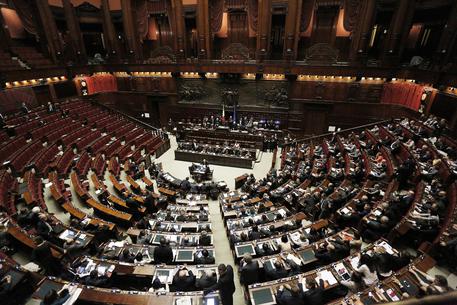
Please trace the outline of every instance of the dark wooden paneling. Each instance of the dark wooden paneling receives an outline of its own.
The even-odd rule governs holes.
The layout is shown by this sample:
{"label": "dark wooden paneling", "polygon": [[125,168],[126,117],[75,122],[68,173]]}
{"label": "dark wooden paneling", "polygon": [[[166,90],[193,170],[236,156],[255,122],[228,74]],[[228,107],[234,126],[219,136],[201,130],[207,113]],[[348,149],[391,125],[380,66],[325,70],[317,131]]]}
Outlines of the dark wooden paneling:
{"label": "dark wooden paneling", "polygon": [[429,112],[439,117],[445,118],[449,123],[450,128],[454,131],[454,134],[457,134],[457,96],[444,93],[438,93],[436,96],[431,108]]}

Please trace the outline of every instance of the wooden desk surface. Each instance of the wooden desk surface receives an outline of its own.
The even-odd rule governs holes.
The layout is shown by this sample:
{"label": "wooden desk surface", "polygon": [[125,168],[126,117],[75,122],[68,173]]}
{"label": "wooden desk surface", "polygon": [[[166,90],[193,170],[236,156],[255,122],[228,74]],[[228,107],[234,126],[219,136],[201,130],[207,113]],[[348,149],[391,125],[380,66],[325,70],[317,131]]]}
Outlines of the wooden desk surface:
{"label": "wooden desk surface", "polygon": [[[108,195],[108,200],[112,202],[117,205],[129,210],[130,210],[130,207],[128,207],[125,201],[115,196],[111,195],[109,197]],[[138,212],[143,213],[147,210],[146,209],[145,207],[140,207],[139,209],[138,207]]]}
{"label": "wooden desk surface", "polygon": [[174,196],[176,195],[176,191],[171,190],[161,187],[159,187],[158,190],[159,192],[169,196]]}
{"label": "wooden desk surface", "polygon": [[50,191],[53,198],[56,202],[60,202],[63,198],[63,196],[62,194],[55,184],[53,183],[50,188]]}
{"label": "wooden desk surface", "polygon": [[[27,234],[17,227],[15,226],[9,226],[7,232],[17,240],[23,244],[27,246],[32,249],[35,249],[37,246],[35,242],[32,238],[32,237]],[[57,258],[61,258],[63,254],[51,247],[51,251],[53,256]]]}
{"label": "wooden desk surface", "polygon": [[83,198],[87,197],[88,195],[87,191],[83,188],[77,175],[76,172],[72,172],[71,175],[71,181],[75,190],[78,195],[79,196]]}
{"label": "wooden desk surface", "polygon": [[115,218],[119,220],[128,222],[132,220],[132,215],[128,213],[126,213],[112,209],[98,202],[92,198],[90,198],[86,200],[87,204],[96,210],[104,214]]}
{"label": "wooden desk surface", "polygon": [[104,221],[100,219],[94,218],[77,208],[73,206],[71,202],[67,201],[62,204],[62,206],[66,212],[67,211],[70,215],[80,220],[82,220],[86,218],[89,218],[91,224],[95,224],[99,225],[102,224],[109,227],[110,231],[111,230],[116,226],[113,223]]}
{"label": "wooden desk surface", "polygon": [[126,178],[128,183],[135,189],[140,189],[140,185],[129,175],[126,176]]}
{"label": "wooden desk surface", "polygon": [[119,182],[114,175],[110,175],[109,177],[111,182],[112,182],[113,186],[117,191],[122,192],[126,190],[127,189],[125,185],[124,184]]}
{"label": "wooden desk surface", "polygon": [[106,189],[106,185],[105,187],[104,183],[100,182],[100,181],[95,173],[94,173],[91,175],[91,179],[93,183],[95,188],[98,189]]}

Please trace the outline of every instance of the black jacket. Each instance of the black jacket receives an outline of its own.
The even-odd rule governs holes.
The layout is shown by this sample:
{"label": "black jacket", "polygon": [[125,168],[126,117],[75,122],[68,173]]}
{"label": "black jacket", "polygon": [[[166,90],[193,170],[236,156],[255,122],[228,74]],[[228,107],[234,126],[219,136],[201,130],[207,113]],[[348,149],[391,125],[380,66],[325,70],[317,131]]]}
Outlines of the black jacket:
{"label": "black jacket", "polygon": [[324,281],[320,280],[320,284],[316,288],[310,289],[307,291],[303,293],[304,301],[305,304],[309,304],[318,305],[324,304],[323,301],[323,297],[324,291],[323,286],[323,282]]}
{"label": "black jacket", "polygon": [[254,261],[249,264],[247,264],[242,267],[240,271],[240,282],[245,285],[249,285],[255,283],[257,283],[259,278],[259,266],[257,261]]}
{"label": "black jacket", "polygon": [[188,276],[180,278],[178,274],[179,272],[174,275],[172,284],[174,287],[176,291],[192,291],[194,287],[195,283],[195,277],[191,270],[188,271]]}
{"label": "black jacket", "polygon": [[[304,303],[303,297],[302,293],[301,293],[297,295],[292,295],[292,294],[289,290],[283,289],[285,290],[279,291],[276,294],[276,303],[279,305],[303,305]],[[313,304],[315,303],[311,303],[309,304]]]}
{"label": "black jacket", "polygon": [[173,253],[171,248],[172,247],[159,245],[159,246],[154,249],[154,255],[153,253],[154,262],[157,264],[163,263],[168,264],[172,263],[173,259]]}
{"label": "black jacket", "polygon": [[227,269],[225,273],[224,274],[219,276],[219,279],[217,283],[204,291],[207,293],[211,291],[219,290],[219,293],[222,300],[226,299],[226,298],[232,296],[235,291],[234,277],[233,272],[233,268],[229,265],[227,265]]}
{"label": "black jacket", "polygon": [[207,235],[203,236],[201,236],[199,240],[199,245],[202,246],[210,246],[211,244],[211,236]]}

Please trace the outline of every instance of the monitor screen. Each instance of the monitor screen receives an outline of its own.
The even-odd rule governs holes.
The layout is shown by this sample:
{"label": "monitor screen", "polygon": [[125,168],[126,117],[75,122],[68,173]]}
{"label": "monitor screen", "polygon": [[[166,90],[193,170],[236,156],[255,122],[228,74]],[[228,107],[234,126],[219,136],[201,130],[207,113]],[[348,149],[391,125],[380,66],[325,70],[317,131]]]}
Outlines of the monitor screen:
{"label": "monitor screen", "polygon": [[254,248],[252,244],[248,244],[246,245],[241,245],[236,247],[236,252],[238,256],[242,256],[246,253],[253,254],[255,254]]}
{"label": "monitor screen", "polygon": [[304,261],[305,262],[311,261],[315,259],[315,255],[314,251],[311,248],[299,253],[301,254],[300,255]]}
{"label": "monitor screen", "polygon": [[160,240],[163,236],[165,239],[165,236],[161,234],[156,234],[154,237],[153,241],[151,242],[154,243],[158,243],[156,244],[160,243]]}
{"label": "monitor screen", "polygon": [[191,250],[178,250],[176,261],[193,261],[193,251]]}
{"label": "monitor screen", "polygon": [[254,305],[256,305],[274,303],[274,298],[273,296],[270,288],[264,288],[260,289],[252,291],[252,296]]}

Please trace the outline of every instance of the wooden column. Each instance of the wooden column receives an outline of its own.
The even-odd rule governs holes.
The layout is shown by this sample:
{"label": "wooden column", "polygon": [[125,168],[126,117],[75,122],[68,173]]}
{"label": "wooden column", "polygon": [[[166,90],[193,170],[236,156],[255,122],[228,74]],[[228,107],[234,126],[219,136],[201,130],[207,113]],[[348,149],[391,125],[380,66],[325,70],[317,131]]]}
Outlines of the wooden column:
{"label": "wooden column", "polygon": [[404,49],[405,39],[406,41],[411,25],[412,19],[414,12],[415,0],[401,0],[403,1],[398,1],[398,5],[395,12],[390,25],[387,38],[384,52],[385,58],[388,62],[395,63],[400,59]]}
{"label": "wooden column", "polygon": [[60,39],[58,33],[55,21],[51,11],[47,0],[36,0],[36,3],[41,23],[44,34],[48,43],[48,47],[49,53],[52,59],[56,62],[61,59],[62,53],[62,47]]}
{"label": "wooden column", "polygon": [[301,16],[302,4],[303,0],[289,0],[288,3],[287,13],[285,25],[285,36],[283,55],[286,60],[295,60],[297,56],[297,52],[298,44],[300,29]]}
{"label": "wooden column", "polygon": [[132,0],[121,0],[122,19],[123,21],[124,33],[127,43],[128,51],[127,49],[128,57],[136,61],[142,58],[141,46],[140,48],[139,40],[136,34],[136,30],[134,12],[132,6]]}
{"label": "wooden column", "polygon": [[258,18],[257,33],[257,37],[256,60],[262,60],[267,59],[268,57],[270,46],[271,19],[271,0],[258,0]]}
{"label": "wooden column", "polygon": [[103,31],[106,51],[110,60],[118,60],[121,55],[116,32],[111,17],[110,9],[109,4],[109,0],[102,0],[101,5],[101,9],[103,25]]}
{"label": "wooden column", "polygon": [[197,30],[198,40],[197,45],[198,43],[198,57],[204,59],[210,59],[211,57],[210,29],[209,18],[209,5],[208,0],[197,0]]}
{"label": "wooden column", "polygon": [[447,22],[442,32],[438,46],[436,50],[436,63],[441,64],[446,64],[450,61],[452,52],[455,47],[457,47],[457,1],[455,1],[449,14]]}
{"label": "wooden column", "polygon": [[352,38],[352,39],[349,57],[351,61],[356,60],[358,56],[365,56],[368,48],[373,26],[376,9],[376,0],[367,0],[362,2],[362,7],[360,11],[359,20],[356,26],[357,27]]}
{"label": "wooden column", "polygon": [[69,31],[70,38],[70,42],[73,56],[78,59],[78,62],[86,62],[86,52],[82,35],[80,30],[79,21],[76,16],[73,5],[71,4],[70,0],[62,0],[67,27]]}
{"label": "wooden column", "polygon": [[175,51],[179,59],[180,58],[186,58],[186,45],[185,34],[184,13],[182,0],[172,0],[171,4],[172,6],[173,20],[172,27],[174,31],[173,35],[175,42]]}

